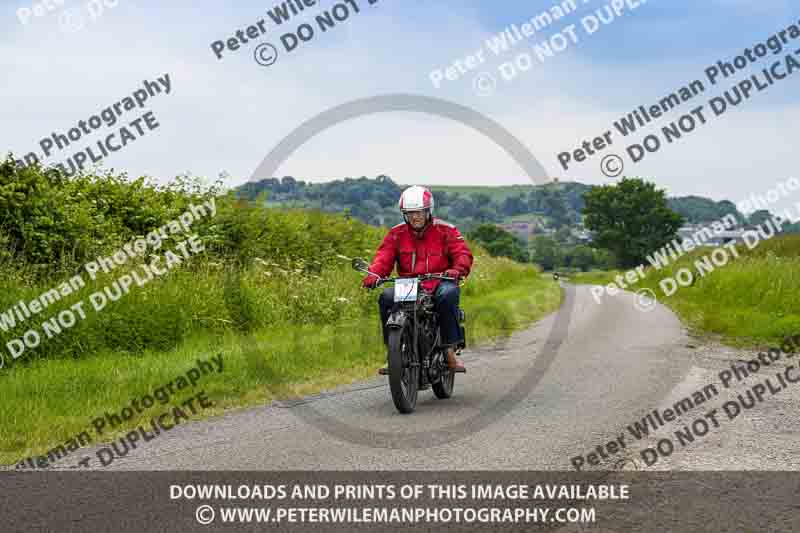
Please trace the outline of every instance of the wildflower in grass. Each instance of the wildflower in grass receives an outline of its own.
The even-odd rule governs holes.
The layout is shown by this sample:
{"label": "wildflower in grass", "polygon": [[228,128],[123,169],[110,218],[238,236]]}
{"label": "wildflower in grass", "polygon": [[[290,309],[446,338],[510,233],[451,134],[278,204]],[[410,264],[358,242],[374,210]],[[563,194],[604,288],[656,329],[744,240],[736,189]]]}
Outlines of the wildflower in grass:
{"label": "wildflower in grass", "polygon": [[341,303],[345,303],[349,302],[348,298],[340,297],[336,299],[336,301]]}

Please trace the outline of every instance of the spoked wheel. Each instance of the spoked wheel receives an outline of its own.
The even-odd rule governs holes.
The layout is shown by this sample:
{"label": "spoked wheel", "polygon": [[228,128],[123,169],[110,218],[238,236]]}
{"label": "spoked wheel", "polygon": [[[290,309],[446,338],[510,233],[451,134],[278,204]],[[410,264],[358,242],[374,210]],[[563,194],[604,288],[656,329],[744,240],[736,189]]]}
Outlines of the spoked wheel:
{"label": "spoked wheel", "polygon": [[401,329],[391,329],[388,336],[388,353],[389,383],[394,404],[400,413],[407,414],[413,412],[416,406],[419,380],[419,367],[414,354],[412,333],[410,327],[407,326]]}
{"label": "spoked wheel", "polygon": [[447,399],[451,397],[453,393],[454,386],[455,372],[448,369],[446,366],[442,372],[441,379],[436,383],[432,385],[432,389],[436,397],[440,399]]}

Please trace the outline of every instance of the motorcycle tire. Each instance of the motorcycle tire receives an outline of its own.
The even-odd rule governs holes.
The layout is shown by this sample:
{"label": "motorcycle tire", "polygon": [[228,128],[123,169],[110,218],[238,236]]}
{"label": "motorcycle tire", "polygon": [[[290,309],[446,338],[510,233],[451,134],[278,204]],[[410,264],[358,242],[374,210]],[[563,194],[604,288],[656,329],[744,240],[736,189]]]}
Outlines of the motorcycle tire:
{"label": "motorcycle tire", "polygon": [[409,366],[416,362],[413,346],[413,336],[409,325],[401,328],[392,328],[388,335],[388,358],[389,382],[392,398],[395,406],[400,413],[405,414],[412,413],[416,408],[419,380],[419,365]]}
{"label": "motorcycle tire", "polygon": [[443,372],[440,380],[431,386],[435,396],[439,399],[447,399],[451,397],[453,393],[454,387],[455,372],[446,369]]}

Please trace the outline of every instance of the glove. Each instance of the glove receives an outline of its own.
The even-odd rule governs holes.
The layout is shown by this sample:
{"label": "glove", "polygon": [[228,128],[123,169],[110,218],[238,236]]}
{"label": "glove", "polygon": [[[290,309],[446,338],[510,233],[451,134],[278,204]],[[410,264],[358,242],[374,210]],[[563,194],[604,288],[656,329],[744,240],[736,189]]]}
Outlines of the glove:
{"label": "glove", "polygon": [[367,288],[376,288],[380,279],[379,277],[373,274],[369,274],[369,275],[365,277],[362,281],[362,287]]}
{"label": "glove", "polygon": [[444,276],[451,277],[455,279],[457,281],[461,278],[461,274],[460,271],[453,269],[449,269],[444,272]]}

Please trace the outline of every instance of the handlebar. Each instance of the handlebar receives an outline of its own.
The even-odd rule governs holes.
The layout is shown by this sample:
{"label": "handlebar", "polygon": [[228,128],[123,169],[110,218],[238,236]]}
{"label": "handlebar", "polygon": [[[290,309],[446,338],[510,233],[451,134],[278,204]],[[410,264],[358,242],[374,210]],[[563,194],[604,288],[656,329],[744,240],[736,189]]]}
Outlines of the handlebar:
{"label": "handlebar", "polygon": [[399,279],[403,279],[416,278],[420,281],[423,281],[431,279],[437,279],[450,281],[457,282],[456,278],[451,277],[440,274],[422,274],[422,275],[403,277],[399,277],[379,278],[379,279],[374,288],[376,288],[381,285],[385,283],[394,282]]}
{"label": "handlebar", "polygon": [[452,277],[441,275],[443,274],[425,274],[421,275],[404,277],[381,278],[380,283],[393,282],[399,279],[407,279],[416,277],[418,280],[422,281],[430,279],[439,279],[443,280],[456,281],[456,279]]}

